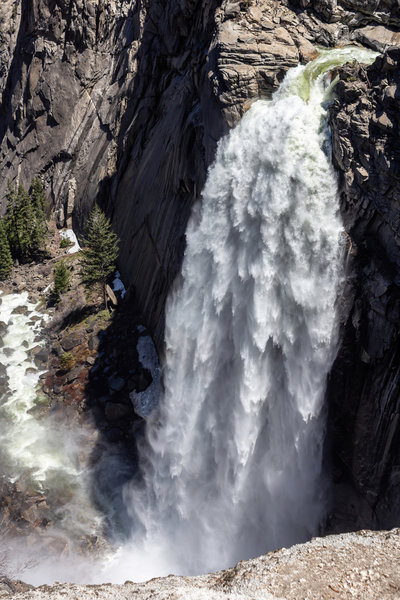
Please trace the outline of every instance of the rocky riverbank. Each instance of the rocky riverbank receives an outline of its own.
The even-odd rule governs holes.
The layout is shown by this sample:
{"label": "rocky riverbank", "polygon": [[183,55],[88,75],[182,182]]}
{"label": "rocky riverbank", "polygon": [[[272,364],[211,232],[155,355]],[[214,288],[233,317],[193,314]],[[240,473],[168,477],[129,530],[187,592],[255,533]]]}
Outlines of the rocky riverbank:
{"label": "rocky riverbank", "polygon": [[[10,281],[3,282],[0,303],[1,354],[5,359],[0,367],[2,409],[10,423],[7,433],[12,439],[20,436],[23,446],[35,444],[35,450],[22,458],[10,473],[7,448],[3,448],[0,494],[0,517],[4,533],[10,539],[27,539],[30,546],[46,547],[44,554],[57,555],[72,550],[87,553],[100,553],[106,546],[104,536],[114,527],[111,516],[116,509],[111,498],[116,496],[121,482],[114,473],[106,473],[108,456],[120,457],[125,477],[129,479],[135,471],[136,448],[134,431],[140,432],[143,419],[134,412],[130,394],[143,392],[152,382],[151,371],[141,364],[137,346],[140,339],[150,339],[131,301],[124,301],[119,290],[113,302],[119,305],[110,312],[102,306],[102,296],[95,293],[88,295],[79,282],[78,256],[60,247],[61,238],[57,229],[51,224],[45,253],[41,260],[15,267]],[[62,259],[68,267],[70,275],[69,287],[59,303],[54,304],[51,295],[54,265]],[[23,415],[21,400],[16,395],[16,382],[20,377],[21,399],[25,385],[29,387],[29,402]],[[75,533],[73,519],[79,519],[80,510],[85,512]],[[15,367],[9,367],[6,358],[15,355]],[[15,418],[22,423],[17,432],[14,423]],[[48,464],[58,475],[48,475]],[[22,342],[23,347],[18,355],[15,347]],[[56,457],[58,452],[66,452],[64,459]],[[8,368],[14,368],[12,381],[9,376]],[[87,532],[82,525],[87,520]]]}

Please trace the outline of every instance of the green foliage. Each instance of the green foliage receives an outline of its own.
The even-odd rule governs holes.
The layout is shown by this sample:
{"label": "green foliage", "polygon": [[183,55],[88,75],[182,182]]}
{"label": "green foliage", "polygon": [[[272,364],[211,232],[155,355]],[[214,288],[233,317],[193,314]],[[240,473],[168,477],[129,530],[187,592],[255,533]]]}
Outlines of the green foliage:
{"label": "green foliage", "polygon": [[43,244],[46,231],[47,231],[45,210],[46,202],[42,185],[39,179],[35,178],[32,182],[31,194],[29,194],[21,184],[16,188],[9,182],[8,186],[7,201],[7,209],[5,217],[5,225],[10,248],[12,256],[21,260],[26,260],[30,258],[40,249]]}
{"label": "green foliage", "polygon": [[0,280],[4,280],[8,278],[11,274],[13,265],[13,262],[9,244],[6,231],[3,218],[0,222]]}
{"label": "green foliage", "polygon": [[34,216],[29,196],[27,192],[20,184],[16,190],[9,181],[7,198],[8,204],[5,220],[10,247],[13,257],[24,260],[30,256],[31,251],[30,247],[31,243],[32,225],[34,220]]}
{"label": "green foliage", "polygon": [[54,271],[54,283],[53,296],[54,300],[58,302],[62,293],[64,293],[67,289],[70,277],[70,273],[65,263],[62,261],[56,264]]}
{"label": "green foliage", "polygon": [[65,352],[60,358],[61,366],[63,370],[68,371],[72,369],[75,365],[76,363],[74,355],[70,352]]}
{"label": "green foliage", "polygon": [[89,289],[99,284],[103,287],[104,299],[105,301],[105,287],[107,279],[115,271],[115,263],[118,256],[118,236],[112,231],[110,222],[98,206],[95,206],[91,212],[88,219],[86,229],[86,235],[84,239],[84,247],[81,252],[80,261],[81,268],[80,273],[82,283]]}
{"label": "green foliage", "polygon": [[62,238],[62,239],[60,243],[60,248],[62,248],[62,249],[70,247],[72,244],[71,240],[70,240],[67,238]]}

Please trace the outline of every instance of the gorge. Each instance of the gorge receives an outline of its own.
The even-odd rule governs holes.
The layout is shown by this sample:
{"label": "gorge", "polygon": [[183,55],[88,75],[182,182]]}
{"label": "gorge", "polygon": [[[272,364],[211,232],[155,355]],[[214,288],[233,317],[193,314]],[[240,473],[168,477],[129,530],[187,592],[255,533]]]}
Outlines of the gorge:
{"label": "gorge", "polygon": [[[124,485],[123,495],[133,522],[133,549],[140,554],[144,530],[151,555],[165,565],[165,573],[195,573],[232,566],[235,561],[315,536],[324,521],[324,532],[398,526],[399,515],[398,390],[398,174],[399,42],[400,10],[396,2],[318,1],[190,2],[36,1],[16,3],[7,0],[0,9],[9,26],[1,31],[1,211],[7,178],[24,182],[37,172],[48,186],[59,224],[80,231],[94,201],[104,205],[122,241],[119,266],[129,302],[135,302],[153,335],[163,363],[164,396],[158,410],[146,417],[147,441],[139,436],[143,481]],[[320,47],[342,46],[359,41],[375,52],[354,49],[358,62],[347,64],[346,49],[321,51]],[[326,69],[325,56],[340,56],[332,61],[333,90],[317,76]],[[331,151],[328,128],[319,125],[327,109],[332,137]],[[329,109],[324,94],[333,94]],[[147,576],[161,574],[152,567]],[[128,577],[140,578],[132,568]]]}

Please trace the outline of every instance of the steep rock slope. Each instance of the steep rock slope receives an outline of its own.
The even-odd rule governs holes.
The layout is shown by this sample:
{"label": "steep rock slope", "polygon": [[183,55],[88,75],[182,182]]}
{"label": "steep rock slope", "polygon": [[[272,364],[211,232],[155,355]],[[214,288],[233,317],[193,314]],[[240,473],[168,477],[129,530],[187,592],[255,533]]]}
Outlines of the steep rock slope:
{"label": "steep rock slope", "polygon": [[[198,199],[219,138],[236,123],[253,99],[270,96],[290,67],[313,56],[312,43],[333,44],[355,38],[382,50],[399,43],[400,10],[397,0],[295,0],[289,2],[274,0],[54,0],[6,0],[0,4],[0,89],[2,93],[0,120],[0,213],[4,211],[7,179],[28,184],[31,177],[39,173],[48,185],[58,210],[58,224],[73,224],[78,230],[95,199],[105,204],[121,239],[121,271],[162,348],[165,298],[178,272],[184,249],[184,233],[192,204]],[[335,162],[343,172],[342,208],[352,245],[349,269],[352,274],[345,295],[347,306],[343,308],[344,340],[328,387],[331,400],[332,441],[338,460],[335,466],[338,480],[348,480],[363,499],[365,510],[360,512],[360,498],[355,498],[352,510],[347,489],[344,519],[372,521],[391,505],[398,515],[398,456],[397,353],[398,318],[397,163],[397,64],[396,52],[378,67],[348,76],[338,87],[339,99],[332,112]]]}
{"label": "steep rock slope", "polygon": [[[115,170],[117,134],[127,95],[126,84],[135,68],[135,57],[141,32],[142,9],[138,4],[105,0],[97,1],[32,0],[14,3],[14,7],[20,4],[21,16],[16,44],[8,70],[2,63],[2,97],[0,127],[1,150],[0,159],[1,184],[0,195],[4,210],[4,195],[8,179],[19,179],[25,186],[33,175],[41,174],[50,188],[53,201],[60,207],[59,223],[63,224],[66,217],[71,215],[76,200],[86,199],[91,205],[99,193],[99,186],[108,173]],[[5,21],[11,16],[6,5],[1,8]]]}
{"label": "steep rock slope", "polygon": [[[208,167],[214,155],[217,140],[237,121],[252,99],[270,96],[289,67],[296,65],[301,57],[310,57],[314,51],[308,39],[312,36],[294,13],[278,2],[264,1],[253,5],[224,2],[219,6],[204,2],[186,3],[184,12],[173,2],[168,4],[166,20],[157,2],[151,2],[144,32],[133,101],[126,114],[127,124],[123,150],[112,192],[115,225],[122,238],[121,259],[122,274],[134,287],[140,304],[155,331],[158,342],[162,341],[164,305],[167,293],[180,268],[184,247],[184,232],[193,202],[200,197]],[[333,35],[328,27],[319,31],[320,38],[332,40]]]}
{"label": "steep rock slope", "polygon": [[[0,18],[11,25],[1,38],[0,55],[0,87],[3,91],[0,118],[0,213],[4,212],[7,181],[19,179],[26,186],[33,175],[40,174],[47,183],[58,210],[58,223],[71,225],[72,213],[75,226],[78,230],[95,199],[106,205],[121,239],[121,269],[161,346],[165,297],[179,269],[184,247],[184,233],[191,206],[200,195],[207,169],[214,155],[217,140],[236,122],[253,99],[270,96],[289,67],[313,57],[312,43],[334,44],[349,37],[360,21],[326,23],[310,8],[276,0],[254,0],[243,2],[232,0],[186,0],[162,2],[158,0],[8,0],[0,6]],[[366,23],[383,21],[378,10],[371,5]]]}
{"label": "steep rock slope", "polygon": [[344,293],[343,316],[343,342],[331,375],[329,387],[331,433],[336,460],[335,468],[338,482],[350,481],[361,498],[350,500],[348,492],[344,503],[340,491],[337,497],[337,509],[351,516],[355,526],[368,522],[380,526],[392,526],[398,519],[400,512],[400,393],[400,355],[399,351],[400,319],[400,143],[399,132],[400,88],[400,49],[390,51],[368,68],[350,64],[340,70],[340,80],[336,87],[337,98],[331,110],[334,162],[341,175],[341,210],[349,237],[348,278]]}

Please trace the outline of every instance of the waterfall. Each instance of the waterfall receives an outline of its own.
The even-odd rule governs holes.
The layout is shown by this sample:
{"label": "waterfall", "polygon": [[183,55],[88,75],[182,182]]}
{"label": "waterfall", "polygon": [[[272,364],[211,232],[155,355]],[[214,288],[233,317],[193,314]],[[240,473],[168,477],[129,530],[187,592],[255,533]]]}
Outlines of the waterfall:
{"label": "waterfall", "polygon": [[375,55],[362,49],[347,48],[322,52],[313,63],[292,69],[271,101],[256,101],[239,124],[219,145],[215,161],[209,172],[200,206],[196,206],[187,229],[187,245],[181,277],[168,301],[166,323],[165,394],[147,425],[147,442],[141,449],[143,486],[131,485],[124,495],[139,528],[134,543],[154,557],[154,573],[160,574],[160,559],[168,572],[199,573],[229,566],[242,559],[305,540],[317,532],[326,510],[326,485],[322,471],[322,451],[324,439],[323,402],[326,378],[336,351],[335,305],[342,262],[336,176],[330,163],[326,105],[331,90],[326,71],[353,58],[369,63]]}
{"label": "waterfall", "polygon": [[[327,481],[322,469],[325,417],[323,404],[326,379],[336,351],[335,304],[342,273],[341,224],[338,214],[337,181],[330,160],[330,141],[326,113],[332,85],[326,71],[353,58],[371,63],[376,54],[358,47],[322,51],[313,63],[291,69],[271,101],[256,101],[235,129],[219,143],[215,161],[209,171],[201,203],[195,206],[187,230],[187,246],[180,278],[170,296],[166,316],[166,353],[162,376],[163,394],[157,407],[161,378],[150,338],[142,337],[137,350],[144,366],[152,371],[153,386],[131,398],[136,408],[147,420],[146,436],[139,448],[141,478],[124,485],[123,496],[135,527],[130,542],[95,567],[80,556],[44,559],[25,578],[37,584],[54,578],[76,580],[90,573],[91,580],[141,580],[170,573],[193,574],[229,567],[237,561],[306,540],[316,533],[326,513]],[[33,358],[46,317],[24,294],[0,294],[0,372],[1,458],[4,472],[14,482],[22,481],[29,492],[50,493],[56,501],[51,513],[52,527],[42,531],[44,548],[52,536],[74,541],[85,535],[96,535],[102,521],[89,490],[90,460],[81,451],[90,449],[97,432],[63,416],[63,412],[40,410],[45,399],[38,390],[41,373]],[[123,463],[117,451],[99,467],[110,481]],[[22,540],[16,552],[25,554]]]}

